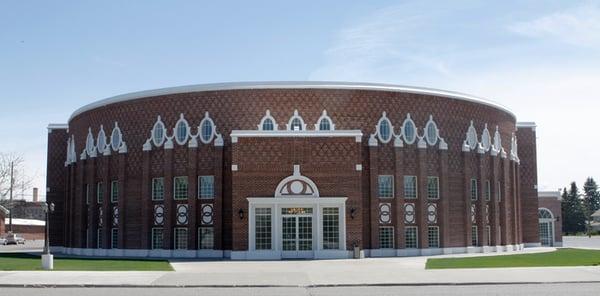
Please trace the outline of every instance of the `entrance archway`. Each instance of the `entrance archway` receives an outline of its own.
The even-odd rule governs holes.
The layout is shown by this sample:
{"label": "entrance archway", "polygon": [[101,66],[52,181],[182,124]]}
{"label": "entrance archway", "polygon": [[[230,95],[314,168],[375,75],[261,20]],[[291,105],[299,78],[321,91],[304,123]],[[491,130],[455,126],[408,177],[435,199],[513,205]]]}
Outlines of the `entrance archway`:
{"label": "entrance archway", "polygon": [[539,233],[540,241],[542,246],[554,246],[554,222],[555,220],[551,211],[545,208],[538,208],[539,229]]}

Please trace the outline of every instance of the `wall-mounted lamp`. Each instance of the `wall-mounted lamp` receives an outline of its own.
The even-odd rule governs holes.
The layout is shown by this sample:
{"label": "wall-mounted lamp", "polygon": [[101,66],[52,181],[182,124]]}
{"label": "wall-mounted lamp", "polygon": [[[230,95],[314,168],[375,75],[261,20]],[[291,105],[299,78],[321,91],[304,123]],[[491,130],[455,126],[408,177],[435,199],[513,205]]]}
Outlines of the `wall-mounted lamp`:
{"label": "wall-mounted lamp", "polygon": [[244,216],[244,211],[243,209],[239,209],[238,213],[239,215],[240,220],[243,220]]}
{"label": "wall-mounted lamp", "polygon": [[352,219],[354,219],[356,210],[355,208],[351,208],[350,213]]}

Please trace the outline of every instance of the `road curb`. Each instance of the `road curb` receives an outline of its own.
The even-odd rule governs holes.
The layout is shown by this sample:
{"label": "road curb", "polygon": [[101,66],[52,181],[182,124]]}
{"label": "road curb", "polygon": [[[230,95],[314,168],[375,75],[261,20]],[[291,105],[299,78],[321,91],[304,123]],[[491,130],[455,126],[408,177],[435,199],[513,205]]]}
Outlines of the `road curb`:
{"label": "road curb", "polygon": [[501,285],[532,285],[555,284],[600,284],[600,281],[575,281],[539,282],[476,282],[454,283],[449,282],[441,283],[385,283],[363,284],[326,284],[304,285],[188,285],[166,284],[135,285],[123,284],[33,284],[0,284],[0,288],[332,288],[355,287],[409,287],[414,286],[418,287],[423,286],[478,286]]}

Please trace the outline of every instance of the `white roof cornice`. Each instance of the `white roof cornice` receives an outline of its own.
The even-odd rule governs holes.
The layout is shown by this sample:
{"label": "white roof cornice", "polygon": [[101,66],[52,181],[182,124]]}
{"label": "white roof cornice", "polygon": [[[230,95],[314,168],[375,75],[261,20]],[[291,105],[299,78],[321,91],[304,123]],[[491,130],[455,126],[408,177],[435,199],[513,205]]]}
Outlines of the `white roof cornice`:
{"label": "white roof cornice", "polygon": [[135,92],[120,95],[101,100],[84,106],[76,110],[69,119],[69,122],[78,115],[84,112],[111,104],[125,101],[157,96],[182,93],[209,91],[230,90],[261,89],[329,89],[352,90],[366,90],[396,92],[430,95],[437,96],[483,104],[500,110],[507,113],[516,118],[513,112],[506,107],[498,103],[475,96],[456,92],[429,88],[407,86],[387,84],[354,82],[312,81],[268,81],[266,82],[236,82],[205,84],[191,85],[165,88]]}

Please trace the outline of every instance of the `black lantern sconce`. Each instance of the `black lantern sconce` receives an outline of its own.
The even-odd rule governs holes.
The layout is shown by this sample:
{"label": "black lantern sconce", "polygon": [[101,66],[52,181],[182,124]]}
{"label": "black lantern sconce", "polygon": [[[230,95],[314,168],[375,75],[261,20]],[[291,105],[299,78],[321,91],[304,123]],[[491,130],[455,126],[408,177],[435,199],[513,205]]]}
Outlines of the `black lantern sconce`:
{"label": "black lantern sconce", "polygon": [[351,208],[350,211],[350,215],[352,219],[354,219],[356,210],[355,208]]}
{"label": "black lantern sconce", "polygon": [[239,209],[238,213],[240,220],[243,220],[244,218],[244,211],[243,209]]}

